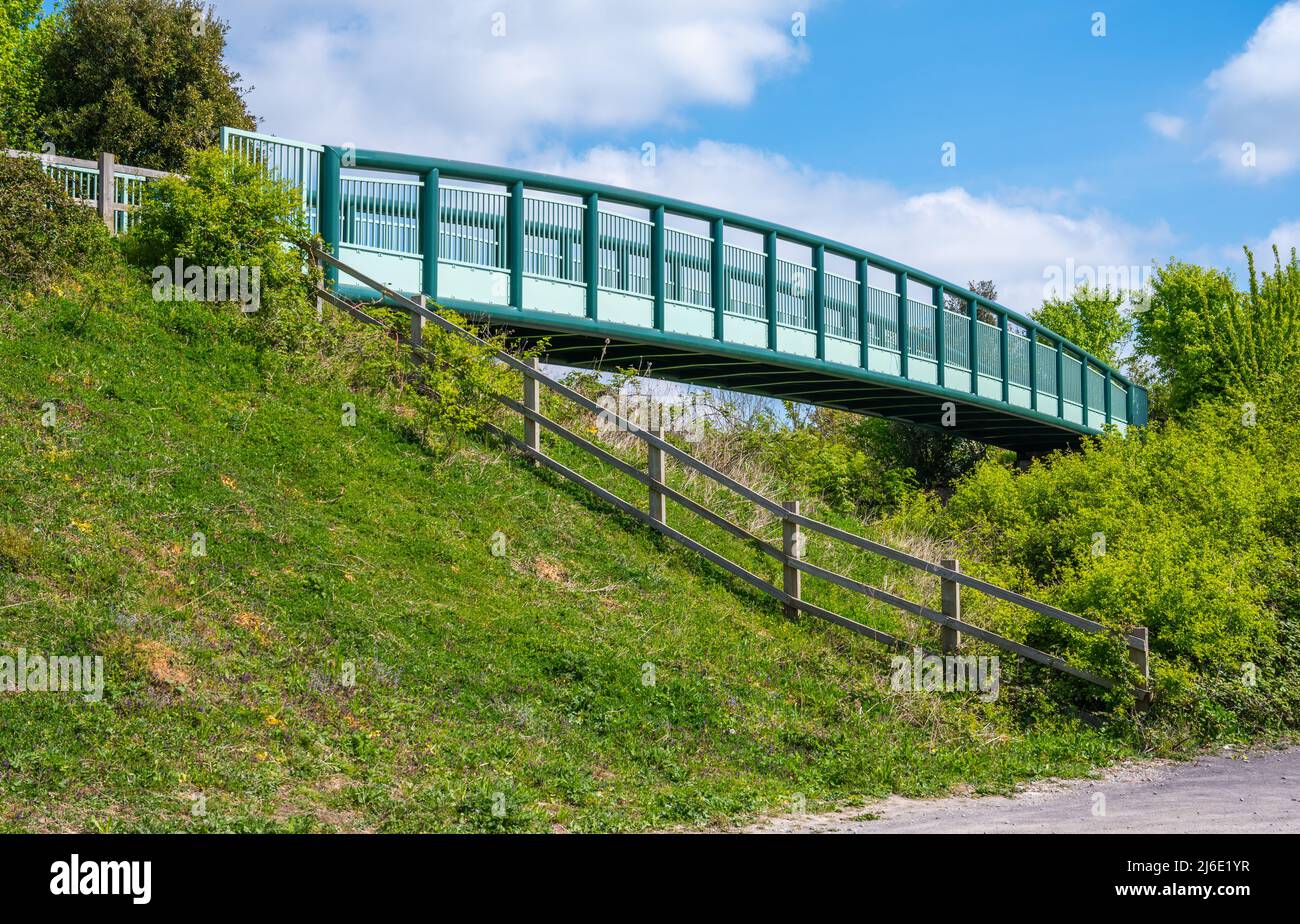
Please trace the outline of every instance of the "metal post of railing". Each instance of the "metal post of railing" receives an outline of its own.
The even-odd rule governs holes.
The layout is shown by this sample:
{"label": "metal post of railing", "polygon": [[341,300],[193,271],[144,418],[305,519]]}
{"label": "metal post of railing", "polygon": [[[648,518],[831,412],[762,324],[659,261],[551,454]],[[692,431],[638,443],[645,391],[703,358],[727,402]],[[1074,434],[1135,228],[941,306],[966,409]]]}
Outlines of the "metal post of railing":
{"label": "metal post of railing", "polygon": [[[783,518],[782,525],[783,553],[786,560],[783,564],[783,590],[789,596],[797,600],[801,599],[801,570],[790,564],[788,560],[803,558],[802,538],[799,525],[788,518]],[[800,501],[784,501],[782,505],[786,511],[798,515],[800,511]],[[799,612],[798,607],[786,602],[782,607],[787,618],[795,618]]]}
{"label": "metal post of railing", "polygon": [[862,369],[869,370],[869,326],[869,300],[870,296],[869,277],[869,262],[866,258],[862,258],[857,261],[856,270],[858,285],[858,304],[860,347],[860,364]]}
{"label": "metal post of railing", "polygon": [[764,282],[765,304],[768,325],[767,334],[767,345],[769,350],[776,351],[778,347],[777,291],[778,255],[778,239],[775,232],[769,231],[764,236],[764,251],[765,259]]}
{"label": "metal post of railing", "polygon": [[1008,315],[1004,312],[999,312],[1000,350],[1000,362],[1002,378],[1002,401],[1008,404],[1010,399],[1009,354],[1009,338]]}
{"label": "metal post of railing", "polygon": [[711,259],[711,282],[714,314],[714,339],[721,341],[724,337],[724,313],[728,302],[727,281],[727,271],[725,259],[725,222],[721,219],[715,219],[710,222],[712,236]]}
{"label": "metal post of railing", "polygon": [[898,321],[899,373],[901,377],[907,378],[909,366],[908,356],[910,343],[908,295],[907,288],[908,278],[906,272],[898,272],[896,276],[896,289],[898,300]]}
{"label": "metal post of railing", "polygon": [[510,287],[509,304],[516,309],[523,309],[524,239],[524,189],[522,181],[514,181],[511,185],[507,209],[507,258],[510,271]]}
{"label": "metal post of railing", "polygon": [[1125,416],[1126,429],[1133,424],[1134,410],[1134,389],[1131,382],[1126,382],[1125,407],[1126,418]]}
{"label": "metal post of railing", "polygon": [[419,191],[418,209],[419,213],[419,249],[422,257],[421,288],[423,292],[436,301],[438,294],[438,274],[440,215],[439,204],[439,172],[436,168],[423,172],[423,184]]}
{"label": "metal post of railing", "polygon": [[[318,230],[326,246],[335,257],[339,255],[341,236],[341,152],[338,147],[326,146],[319,157],[319,171]],[[325,271],[327,281],[336,285],[338,281],[338,269],[327,263]]]}
{"label": "metal post of railing", "polygon": [[934,286],[933,291],[933,300],[935,307],[935,342],[937,369],[937,384],[941,387],[945,387],[946,347],[946,322],[944,302],[944,289],[940,286]]}
{"label": "metal post of railing", "polygon": [[812,249],[814,317],[814,326],[816,338],[816,358],[825,360],[826,335],[825,312],[825,250],[823,245],[817,244]]}
{"label": "metal post of railing", "polygon": [[1089,397],[1088,393],[1089,383],[1088,373],[1089,369],[1089,363],[1086,356],[1081,354],[1080,359],[1081,381],[1080,393],[1081,409],[1081,421],[1083,426],[1088,426],[1089,418]]}
{"label": "metal post of railing", "polygon": [[1109,426],[1113,422],[1112,413],[1112,375],[1111,370],[1107,368],[1104,374],[1104,397],[1103,401],[1104,405],[1105,424]]}
{"label": "metal post of railing", "polygon": [[[540,413],[539,386],[535,378],[525,375],[523,381],[523,403],[525,408],[535,413]],[[525,415],[524,422],[524,443],[530,449],[540,452],[540,424]],[[540,369],[540,360],[536,357],[532,357],[529,361],[531,368],[536,371]]]}
{"label": "metal post of railing", "polygon": [[1064,346],[1062,340],[1056,339],[1056,368],[1057,372],[1056,379],[1057,403],[1058,407],[1057,414],[1060,419],[1065,419],[1064,374]]}
{"label": "metal post of railing", "polygon": [[1030,406],[1033,411],[1038,411],[1038,343],[1036,328],[1030,327],[1027,331],[1029,346]]}
{"label": "metal post of railing", "polygon": [[968,336],[969,360],[971,375],[971,394],[978,396],[979,392],[979,338],[978,315],[978,301],[972,298],[969,302],[969,332]]}
{"label": "metal post of railing", "polygon": [[100,218],[112,233],[115,229],[115,204],[114,157],[113,153],[101,152],[98,159],[98,186],[97,205]]}
{"label": "metal post of railing", "polygon": [[666,244],[665,210],[663,206],[656,206],[653,212],[653,224],[651,234],[651,287],[654,303],[653,325],[656,330],[663,331],[665,324],[666,281],[665,276]]}
{"label": "metal post of railing", "polygon": [[[647,473],[652,482],[649,487],[648,510],[650,517],[657,522],[666,524],[666,497],[661,491],[657,490],[656,485],[665,484],[665,456],[664,451],[653,443],[647,443],[648,455]],[[650,431],[656,437],[663,439],[663,431],[661,426],[657,426]]]}
{"label": "metal post of railing", "polygon": [[586,288],[586,316],[593,321],[597,320],[598,314],[600,236],[599,207],[599,196],[593,192],[586,195],[585,200],[584,222],[582,247],[584,276]]}
{"label": "metal post of railing", "polygon": [[[961,588],[957,582],[947,578],[941,578],[941,611],[944,615],[957,620],[961,620]],[[946,626],[941,626],[941,651],[946,655],[958,653],[961,642],[961,634],[959,630]],[[941,559],[941,566],[952,571],[960,572],[958,559]]]}

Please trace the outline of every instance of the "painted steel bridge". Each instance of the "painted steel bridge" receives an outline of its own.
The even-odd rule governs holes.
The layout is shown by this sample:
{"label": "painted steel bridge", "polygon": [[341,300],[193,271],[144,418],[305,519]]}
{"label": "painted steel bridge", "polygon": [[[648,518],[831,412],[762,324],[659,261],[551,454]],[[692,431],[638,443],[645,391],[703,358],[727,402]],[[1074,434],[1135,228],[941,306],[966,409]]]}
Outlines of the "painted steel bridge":
{"label": "painted steel bridge", "polygon": [[[1147,393],[1108,365],[1027,317],[943,279],[852,246],[754,218],[631,190],[536,173],[419,156],[310,144],[225,128],[221,146],[257,160],[300,190],[308,220],[343,262],[401,292],[420,295],[526,339],[547,338],[547,362],[580,367],[636,367],[649,376],[815,404],[937,427],[953,422],[947,431],[1031,455],[1075,445],[1082,436],[1147,422]],[[378,294],[345,278],[332,280],[345,296],[367,298]]]}

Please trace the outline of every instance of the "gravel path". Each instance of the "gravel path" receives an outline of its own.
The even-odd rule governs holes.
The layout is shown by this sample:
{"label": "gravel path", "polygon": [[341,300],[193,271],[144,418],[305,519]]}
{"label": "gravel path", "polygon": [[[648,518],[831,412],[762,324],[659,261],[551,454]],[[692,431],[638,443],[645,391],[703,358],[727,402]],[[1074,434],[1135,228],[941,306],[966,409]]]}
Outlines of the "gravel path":
{"label": "gravel path", "polygon": [[1155,761],[1126,763],[1107,770],[1101,778],[1092,780],[1049,780],[1028,784],[1012,796],[958,797],[918,800],[894,796],[876,803],[826,814],[770,818],[745,829],[757,833],[1300,833],[1300,746],[1283,749],[1246,752],[1224,750],[1186,762]]}

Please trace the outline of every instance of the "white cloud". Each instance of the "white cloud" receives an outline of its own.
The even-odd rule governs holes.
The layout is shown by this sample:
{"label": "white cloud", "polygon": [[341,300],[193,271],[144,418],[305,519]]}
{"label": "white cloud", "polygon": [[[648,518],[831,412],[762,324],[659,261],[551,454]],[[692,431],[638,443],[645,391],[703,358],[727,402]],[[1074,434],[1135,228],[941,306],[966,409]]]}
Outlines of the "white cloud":
{"label": "white cloud", "polygon": [[703,141],[688,149],[659,147],[654,168],[642,166],[639,152],[600,147],[576,156],[558,154],[529,160],[534,169],[651,191],[747,214],[829,237],[922,269],[962,285],[972,279],[994,279],[1003,302],[1027,314],[1040,304],[1051,268],[1119,268],[1137,270],[1168,254],[1174,237],[1162,222],[1138,228],[1097,210],[1073,215],[1054,210],[1055,193],[1047,191],[1041,204],[1030,204],[1021,190],[1014,205],[990,196],[976,196],[959,186],[912,195],[885,183],[811,170],[784,158],[747,147]]}
{"label": "white cloud", "polygon": [[[1271,11],[1248,42],[1244,50],[1211,74],[1205,82],[1210,94],[1203,127],[1209,139],[1209,153],[1230,173],[1262,180],[1289,173],[1300,166],[1300,0],[1289,0]],[[1254,145],[1255,167],[1244,163],[1243,145]]]}
{"label": "white cloud", "polygon": [[782,0],[619,0],[558,0],[544,5],[513,0],[458,0],[442,3],[372,0],[361,6],[340,0],[217,0],[217,14],[231,23],[229,59],[255,88],[249,100],[270,131],[288,137],[439,154],[470,160],[500,160],[530,148],[540,135],[595,129],[625,129],[676,119],[691,105],[744,106],[764,78],[798,67],[807,47],[791,35],[789,3]]}
{"label": "white cloud", "polygon": [[1149,128],[1157,134],[1172,141],[1181,139],[1186,129],[1187,124],[1184,118],[1156,112],[1146,114],[1145,120]]}
{"label": "white cloud", "polygon": [[[1257,265],[1271,266],[1272,262],[1271,248],[1276,244],[1284,262],[1293,247],[1300,251],[1300,219],[1281,223],[1274,228],[1261,240],[1251,245],[1256,257]],[[1242,260],[1243,256],[1239,251],[1236,255],[1238,260]]]}

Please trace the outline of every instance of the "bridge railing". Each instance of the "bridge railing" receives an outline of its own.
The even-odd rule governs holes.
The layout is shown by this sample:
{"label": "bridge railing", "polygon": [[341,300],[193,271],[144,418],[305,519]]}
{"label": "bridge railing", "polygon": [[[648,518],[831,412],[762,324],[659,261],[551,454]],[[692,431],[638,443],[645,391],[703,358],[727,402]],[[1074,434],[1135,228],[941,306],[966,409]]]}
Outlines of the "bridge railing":
{"label": "bridge railing", "polygon": [[[824,362],[829,373],[848,368],[969,396],[970,403],[1001,406],[1021,416],[1084,432],[1146,421],[1145,393],[1115,369],[1024,315],[933,275],[849,245],[753,218],[641,192],[524,171],[376,151],[308,145],[228,128],[222,142],[228,149],[248,152],[301,188],[310,219],[330,246],[407,293],[419,292],[452,304],[560,313],[592,321],[744,344]],[[378,226],[401,230],[378,247],[362,232]],[[852,279],[826,269],[828,259],[856,268]],[[746,234],[762,242],[761,249],[729,238]],[[809,254],[806,261],[784,252],[792,247]],[[380,252],[362,259],[351,247]]]}
{"label": "bridge railing", "polygon": [[[778,502],[728,476],[665,439],[661,431],[652,432],[543,373],[535,359],[527,363],[505,351],[496,351],[495,358],[524,376],[523,403],[499,394],[496,400],[525,419],[523,440],[494,426],[490,430],[531,459],[590,492],[780,602],[788,614],[806,613],[903,651],[910,647],[905,640],[808,602],[802,594],[802,576],[813,577],[938,625],[943,655],[957,656],[964,634],[1109,691],[1118,681],[1069,664],[1059,657],[975,625],[962,618],[960,588],[965,587],[1069,625],[1088,634],[1110,634],[1123,641],[1143,680],[1134,692],[1140,708],[1151,702],[1148,632],[1143,626],[1119,630],[962,572],[956,560],[933,562],[802,515],[798,502]],[[807,561],[800,531],[805,529],[940,578],[941,604],[937,610]],[[668,485],[665,471],[670,457],[782,521],[783,543],[771,543]],[[647,447],[647,467],[644,471],[542,414],[538,385],[643,441]],[[782,586],[778,586],[668,525],[668,500],[777,560],[782,568]],[[544,429],[646,487],[649,501],[644,509],[572,470],[543,451],[541,437]],[[325,251],[313,248],[314,260],[368,287],[411,315],[413,333],[427,323],[484,347],[488,343],[437,314],[425,299],[413,300]],[[324,286],[316,291],[319,297],[366,324],[387,325]],[[418,351],[422,336],[407,338],[388,328]]]}

